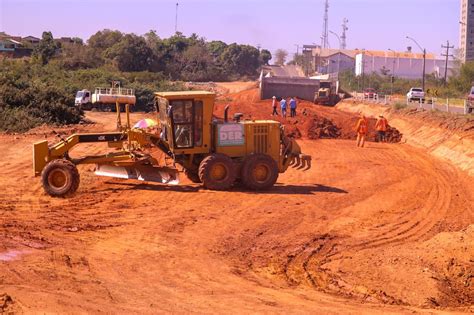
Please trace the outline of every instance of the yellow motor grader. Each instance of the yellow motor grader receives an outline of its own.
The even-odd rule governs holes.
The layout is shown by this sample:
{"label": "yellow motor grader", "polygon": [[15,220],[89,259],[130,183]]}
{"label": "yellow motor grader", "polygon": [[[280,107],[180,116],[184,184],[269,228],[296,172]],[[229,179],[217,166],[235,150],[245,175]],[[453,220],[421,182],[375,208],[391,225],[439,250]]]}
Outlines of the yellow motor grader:
{"label": "yellow motor grader", "polygon": [[[235,114],[231,121],[228,117],[228,105],[223,120],[213,117],[215,93],[201,91],[187,91],[183,92],[155,92],[155,103],[158,116],[158,126],[155,130],[130,128],[129,105],[125,106],[126,121],[123,127],[117,107],[117,132],[99,133],[78,133],[62,139],[57,143],[51,144],[46,141],[36,142],[33,147],[34,169],[35,176],[40,176],[45,191],[52,196],[64,196],[74,193],[79,185],[80,177],[76,166],[80,164],[96,164],[96,175],[173,184],[179,184],[177,164],[190,180],[212,190],[229,190],[238,180],[250,190],[261,190],[271,188],[275,183],[279,173],[285,172],[290,165],[300,169],[309,169],[311,165],[311,157],[303,154],[296,141],[285,136],[283,127],[279,122],[267,120],[242,120],[243,114]],[[106,154],[72,158],[69,153],[72,148],[81,143],[99,143],[106,142],[111,150]],[[149,148],[154,148],[164,153],[166,159],[160,159],[150,153]]]}

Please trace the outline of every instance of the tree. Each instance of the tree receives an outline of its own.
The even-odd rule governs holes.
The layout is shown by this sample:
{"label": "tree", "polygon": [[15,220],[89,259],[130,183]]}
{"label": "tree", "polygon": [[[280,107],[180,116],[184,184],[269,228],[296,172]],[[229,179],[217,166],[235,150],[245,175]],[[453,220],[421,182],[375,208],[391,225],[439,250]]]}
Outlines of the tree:
{"label": "tree", "polygon": [[51,32],[43,32],[42,34],[42,38],[39,43],[35,48],[33,52],[33,57],[39,59],[43,65],[46,65],[54,55],[55,55],[59,48],[59,46],[54,40],[53,36]]}
{"label": "tree", "polygon": [[122,39],[124,35],[119,31],[115,30],[103,29],[105,30],[99,31],[90,37],[88,41],[88,44],[91,48],[102,52],[118,43]]}
{"label": "tree", "polygon": [[286,59],[288,55],[288,53],[287,51],[282,49],[279,49],[275,51],[275,64],[281,66],[285,64]]}
{"label": "tree", "polygon": [[262,49],[260,52],[260,64],[263,65],[269,65],[269,61],[272,59],[272,55],[270,51],[266,49]]}
{"label": "tree", "polygon": [[260,55],[258,49],[254,47],[247,45],[240,45],[233,43],[225,48],[220,58],[222,64],[227,73],[232,74],[237,74],[241,76],[251,75],[255,75],[257,70],[260,65],[259,59]]}
{"label": "tree", "polygon": [[116,62],[117,66],[120,71],[141,71],[148,70],[152,60],[152,50],[148,47],[144,38],[133,34],[126,34],[118,43],[106,50],[105,55],[108,58],[112,59]]}

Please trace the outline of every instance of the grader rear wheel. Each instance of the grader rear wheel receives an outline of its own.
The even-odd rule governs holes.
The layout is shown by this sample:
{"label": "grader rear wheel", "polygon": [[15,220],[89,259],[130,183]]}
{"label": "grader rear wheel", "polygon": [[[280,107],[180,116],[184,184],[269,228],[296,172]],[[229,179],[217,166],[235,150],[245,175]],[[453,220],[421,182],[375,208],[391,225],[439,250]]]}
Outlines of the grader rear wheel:
{"label": "grader rear wheel", "polygon": [[243,184],[248,188],[252,190],[263,190],[271,188],[275,184],[278,177],[278,167],[276,162],[270,156],[263,154],[254,154],[247,157],[244,161],[242,167],[242,171],[241,176]]}
{"label": "grader rear wheel", "polygon": [[236,178],[236,174],[232,159],[227,156],[223,154],[213,154],[205,158],[204,158],[200,164],[199,171],[199,177],[205,188],[212,190],[227,190],[231,188]]}
{"label": "grader rear wheel", "polygon": [[74,193],[78,188],[80,182],[80,178],[79,173],[75,165],[71,162],[67,160],[63,159],[57,159],[48,163],[43,170],[41,175],[42,179],[42,184],[45,191],[50,195],[54,197],[62,197]]}

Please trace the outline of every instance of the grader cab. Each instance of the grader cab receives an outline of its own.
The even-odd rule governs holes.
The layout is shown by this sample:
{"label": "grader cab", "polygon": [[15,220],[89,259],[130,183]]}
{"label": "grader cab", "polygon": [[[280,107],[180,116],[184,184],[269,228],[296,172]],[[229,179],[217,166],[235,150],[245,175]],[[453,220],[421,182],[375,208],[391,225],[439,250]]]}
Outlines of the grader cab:
{"label": "grader cab", "polygon": [[[229,120],[227,107],[224,119],[213,118],[215,94],[201,91],[187,91],[185,92],[159,92],[154,94],[159,123],[159,131],[130,128],[130,118],[127,110],[127,124],[121,128],[120,116],[118,116],[119,132],[90,134],[75,134],[51,146],[45,140],[34,144],[34,168],[36,177],[41,175],[43,187],[47,193],[53,196],[62,196],[70,194],[77,190],[79,183],[79,173],[75,165],[84,164],[96,164],[96,175],[174,184],[179,183],[177,164],[191,181],[202,184],[205,188],[215,190],[229,190],[238,180],[250,190],[259,190],[271,188],[278,178],[278,174],[286,171],[290,165],[302,169],[311,168],[311,157],[301,153],[301,149],[295,141],[286,137],[280,122],[265,120],[242,120],[242,114],[235,114],[233,119]],[[71,158],[69,152],[75,145],[86,142],[106,142],[115,151],[100,155]],[[145,149],[152,147],[156,148],[167,156],[164,162]]]}

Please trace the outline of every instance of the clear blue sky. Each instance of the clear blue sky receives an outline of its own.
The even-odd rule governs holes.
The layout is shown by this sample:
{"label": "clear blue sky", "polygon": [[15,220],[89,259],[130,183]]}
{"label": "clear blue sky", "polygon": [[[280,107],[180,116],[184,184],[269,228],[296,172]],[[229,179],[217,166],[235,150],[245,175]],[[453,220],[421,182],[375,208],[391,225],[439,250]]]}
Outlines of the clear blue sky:
{"label": "clear blue sky", "polygon": [[[175,15],[175,4],[179,1],[179,13],[178,30],[189,36],[193,32],[210,40],[222,40],[229,43],[233,42],[255,45],[259,44],[273,52],[280,47],[292,53],[297,50],[295,44],[310,44],[314,42],[319,44],[323,21],[323,0],[110,0],[0,0],[0,31],[4,31],[12,35],[31,35],[40,37],[43,30],[50,30],[55,37],[68,36],[76,36],[86,39],[99,30],[106,28],[139,34],[143,34],[152,29],[156,30],[161,37],[167,37],[174,33]],[[417,47],[404,38],[407,34],[413,37],[429,51],[439,55],[441,51],[441,45],[448,40],[458,48],[460,0],[330,0],[329,22],[330,30],[340,34],[343,17],[349,18],[348,48],[359,48],[385,50],[389,48],[402,51],[409,45]],[[331,47],[338,48],[338,42],[334,35],[330,34]]]}

